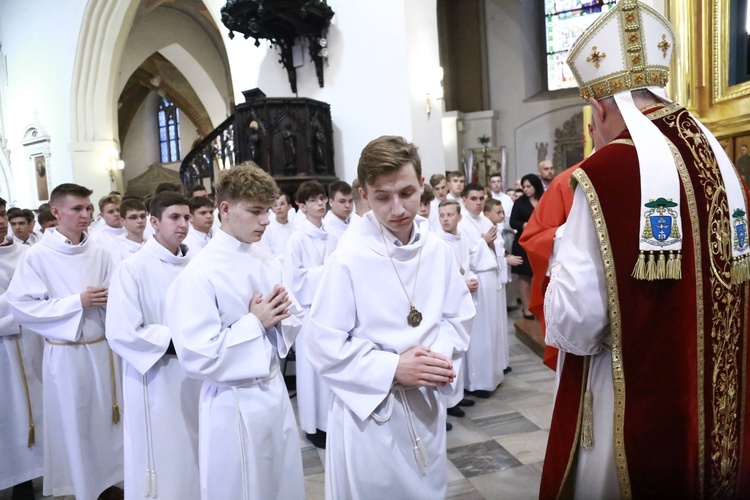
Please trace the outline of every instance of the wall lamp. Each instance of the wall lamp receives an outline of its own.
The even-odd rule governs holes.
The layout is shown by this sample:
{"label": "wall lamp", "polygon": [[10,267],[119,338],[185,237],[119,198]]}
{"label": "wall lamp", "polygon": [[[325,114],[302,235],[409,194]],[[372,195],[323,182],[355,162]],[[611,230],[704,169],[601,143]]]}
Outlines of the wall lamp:
{"label": "wall lamp", "polygon": [[119,153],[115,152],[112,152],[109,157],[108,161],[105,162],[105,169],[109,174],[111,182],[114,183],[115,181],[115,173],[124,169],[124,161],[119,158]]}
{"label": "wall lamp", "polygon": [[433,70],[433,74],[429,82],[429,89],[426,95],[426,113],[429,120],[431,114],[433,105],[437,105],[438,101],[442,100],[444,96],[442,83],[443,77],[443,67],[438,67]]}

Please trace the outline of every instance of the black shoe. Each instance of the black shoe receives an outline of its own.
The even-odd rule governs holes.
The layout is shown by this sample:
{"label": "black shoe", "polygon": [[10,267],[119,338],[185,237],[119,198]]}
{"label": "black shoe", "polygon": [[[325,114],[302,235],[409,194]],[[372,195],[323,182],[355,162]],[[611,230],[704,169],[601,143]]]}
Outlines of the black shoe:
{"label": "black shoe", "polygon": [[513,369],[509,366],[507,367],[503,370],[504,375],[505,374],[507,374],[511,372],[512,370]]}
{"label": "black shoe", "polygon": [[306,433],[306,438],[316,447],[322,449],[326,449],[326,440],[327,432],[317,429],[315,434]]}
{"label": "black shoe", "polygon": [[453,427],[451,423],[447,422],[446,423],[446,431],[451,431]]}
{"label": "black shoe", "polygon": [[463,417],[465,416],[465,412],[457,405],[456,406],[448,408],[447,411],[448,415],[456,417]]}
{"label": "black shoe", "polygon": [[463,407],[471,407],[475,405],[475,401],[465,398],[463,398],[458,404],[458,406]]}
{"label": "black shoe", "polygon": [[490,398],[492,393],[490,391],[482,390],[478,390],[474,391],[464,391],[467,393],[472,396],[479,398],[486,399]]}

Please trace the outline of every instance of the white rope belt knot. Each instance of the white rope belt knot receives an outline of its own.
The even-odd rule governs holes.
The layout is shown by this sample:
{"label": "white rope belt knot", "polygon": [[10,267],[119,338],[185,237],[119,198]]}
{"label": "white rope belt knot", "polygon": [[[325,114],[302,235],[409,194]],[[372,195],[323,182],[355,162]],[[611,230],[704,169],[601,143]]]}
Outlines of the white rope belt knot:
{"label": "white rope belt knot", "polygon": [[376,421],[382,423],[387,421],[391,418],[393,409],[393,402],[395,398],[395,394],[398,393],[403,406],[409,432],[412,442],[416,462],[421,474],[426,476],[426,469],[429,464],[429,457],[426,449],[421,439],[417,434],[414,424],[411,409],[406,396],[406,389],[400,384],[394,384],[391,389],[387,397],[387,401],[384,415],[380,415],[374,412],[370,416]]}

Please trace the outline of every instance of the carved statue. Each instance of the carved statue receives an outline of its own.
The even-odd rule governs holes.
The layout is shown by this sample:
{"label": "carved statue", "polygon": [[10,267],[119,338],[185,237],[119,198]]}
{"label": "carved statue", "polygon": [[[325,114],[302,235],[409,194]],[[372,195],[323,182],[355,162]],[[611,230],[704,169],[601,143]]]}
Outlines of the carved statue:
{"label": "carved statue", "polygon": [[540,162],[547,159],[548,143],[544,142],[539,142],[541,143],[536,143],[537,155],[537,161]]}
{"label": "carved statue", "polygon": [[284,146],[284,156],[283,160],[284,166],[284,171],[286,175],[294,175],[298,171],[295,163],[296,157],[296,139],[288,124],[286,128],[282,133],[282,137]]}
{"label": "carved statue", "polygon": [[326,139],[325,135],[322,130],[317,130],[315,134],[315,168],[316,172],[321,173],[325,173],[327,168],[326,155]]}
{"label": "carved statue", "polygon": [[248,151],[250,160],[257,164],[258,162],[258,146],[260,138],[259,131],[258,133],[259,126],[257,121],[253,120],[249,125],[250,130],[250,134],[248,136]]}

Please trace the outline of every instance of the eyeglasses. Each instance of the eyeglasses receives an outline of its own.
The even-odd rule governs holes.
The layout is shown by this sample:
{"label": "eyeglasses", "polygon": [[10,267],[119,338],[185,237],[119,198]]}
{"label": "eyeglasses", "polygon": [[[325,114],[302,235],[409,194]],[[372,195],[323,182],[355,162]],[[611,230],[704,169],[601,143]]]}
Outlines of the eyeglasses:
{"label": "eyeglasses", "polygon": [[142,214],[138,215],[134,214],[126,217],[126,219],[131,221],[142,220],[146,220],[148,216],[146,215],[148,214]]}

